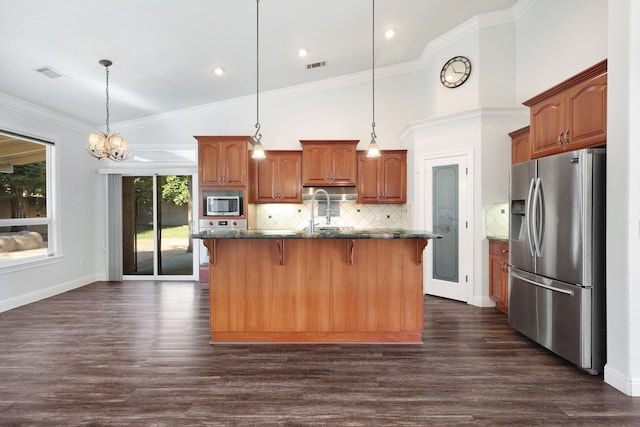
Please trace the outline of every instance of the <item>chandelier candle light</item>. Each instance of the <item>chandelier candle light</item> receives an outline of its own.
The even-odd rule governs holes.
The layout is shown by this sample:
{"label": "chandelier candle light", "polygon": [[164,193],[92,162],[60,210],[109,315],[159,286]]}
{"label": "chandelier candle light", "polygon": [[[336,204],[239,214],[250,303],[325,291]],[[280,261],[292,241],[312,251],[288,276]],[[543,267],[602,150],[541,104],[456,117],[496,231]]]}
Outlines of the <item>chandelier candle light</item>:
{"label": "chandelier candle light", "polygon": [[128,144],[126,140],[116,133],[110,133],[109,118],[109,69],[108,67],[112,65],[112,61],[104,59],[99,61],[99,64],[104,66],[106,70],[106,133],[97,131],[90,134],[87,149],[92,156],[101,160],[107,158],[114,161],[120,161],[128,159],[131,153],[128,148]]}
{"label": "chandelier candle light", "polygon": [[371,140],[367,150],[367,157],[372,158],[380,157],[380,152],[376,140],[377,136],[375,132],[375,63],[374,59],[375,45],[375,0],[372,0],[372,125]]}
{"label": "chandelier candle light", "polygon": [[254,159],[265,159],[265,154],[264,149],[261,143],[262,136],[260,132],[259,113],[259,4],[260,0],[256,0],[256,123],[255,125],[256,131],[250,142],[253,146],[253,152],[251,157]]}

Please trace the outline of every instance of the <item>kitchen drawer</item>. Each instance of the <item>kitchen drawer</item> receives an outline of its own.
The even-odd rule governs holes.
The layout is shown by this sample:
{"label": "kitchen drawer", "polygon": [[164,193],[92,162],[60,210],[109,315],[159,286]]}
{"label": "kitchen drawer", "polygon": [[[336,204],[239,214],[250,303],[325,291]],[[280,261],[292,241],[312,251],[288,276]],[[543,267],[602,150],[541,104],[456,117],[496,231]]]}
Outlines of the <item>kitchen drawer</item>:
{"label": "kitchen drawer", "polygon": [[509,250],[509,246],[508,242],[503,242],[494,240],[490,240],[489,251],[490,249],[490,254],[493,255],[500,256],[508,258]]}

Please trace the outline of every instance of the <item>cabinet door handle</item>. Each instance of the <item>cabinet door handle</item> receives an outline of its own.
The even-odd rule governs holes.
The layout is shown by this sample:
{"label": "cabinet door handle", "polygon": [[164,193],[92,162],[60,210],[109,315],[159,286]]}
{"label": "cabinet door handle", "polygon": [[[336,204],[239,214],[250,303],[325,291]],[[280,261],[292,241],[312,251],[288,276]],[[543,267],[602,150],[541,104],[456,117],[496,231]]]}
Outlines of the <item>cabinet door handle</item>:
{"label": "cabinet door handle", "polygon": [[565,133],[564,138],[564,142],[565,144],[569,144],[568,136],[569,134],[569,130],[566,130]]}
{"label": "cabinet door handle", "polygon": [[506,254],[504,253],[508,253],[508,250],[507,249],[503,249],[502,248],[501,253]]}
{"label": "cabinet door handle", "polygon": [[562,139],[564,132],[561,132],[558,137],[557,141],[559,145],[562,145],[563,142]]}

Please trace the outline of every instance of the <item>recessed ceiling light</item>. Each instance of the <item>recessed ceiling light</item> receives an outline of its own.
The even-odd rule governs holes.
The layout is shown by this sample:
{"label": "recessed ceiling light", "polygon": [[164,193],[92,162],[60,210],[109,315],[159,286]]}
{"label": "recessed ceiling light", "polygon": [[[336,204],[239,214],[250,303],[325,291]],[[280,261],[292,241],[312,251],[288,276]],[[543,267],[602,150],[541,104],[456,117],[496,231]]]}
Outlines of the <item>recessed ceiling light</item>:
{"label": "recessed ceiling light", "polygon": [[305,46],[302,46],[298,48],[298,56],[301,57],[306,57],[309,53],[309,48]]}
{"label": "recessed ceiling light", "polygon": [[224,74],[225,72],[224,68],[218,67],[216,69],[215,67],[214,73],[215,75],[220,76]]}
{"label": "recessed ceiling light", "polygon": [[387,29],[384,34],[386,39],[392,39],[395,35],[395,30],[393,29]]}

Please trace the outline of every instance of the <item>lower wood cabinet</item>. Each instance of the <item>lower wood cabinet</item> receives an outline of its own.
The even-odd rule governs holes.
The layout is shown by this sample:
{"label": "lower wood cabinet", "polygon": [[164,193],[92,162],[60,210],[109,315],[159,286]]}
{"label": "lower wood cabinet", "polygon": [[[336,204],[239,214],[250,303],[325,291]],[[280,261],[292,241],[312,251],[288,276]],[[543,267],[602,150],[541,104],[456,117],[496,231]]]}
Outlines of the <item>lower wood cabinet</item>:
{"label": "lower wood cabinet", "polygon": [[509,247],[508,242],[489,239],[489,290],[490,298],[496,302],[496,308],[504,313],[508,313],[508,301],[509,251]]}

